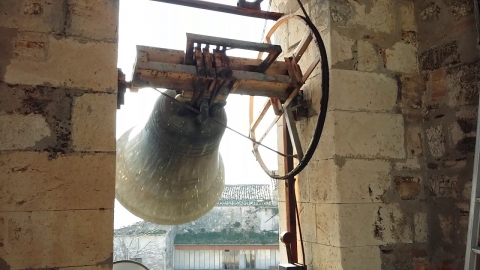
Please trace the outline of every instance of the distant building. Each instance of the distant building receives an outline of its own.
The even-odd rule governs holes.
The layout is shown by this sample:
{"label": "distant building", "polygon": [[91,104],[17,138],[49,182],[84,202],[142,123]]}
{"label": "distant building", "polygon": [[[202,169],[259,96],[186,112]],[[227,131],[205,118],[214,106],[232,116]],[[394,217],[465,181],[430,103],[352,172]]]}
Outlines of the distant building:
{"label": "distant building", "polygon": [[278,220],[278,209],[276,181],[269,185],[226,185],[219,203],[206,215],[196,221],[186,224],[175,226],[167,226],[154,224],[146,222],[139,222],[130,226],[115,230],[114,249],[114,260],[128,259],[137,260],[152,270],[221,269],[268,269],[279,264]]}

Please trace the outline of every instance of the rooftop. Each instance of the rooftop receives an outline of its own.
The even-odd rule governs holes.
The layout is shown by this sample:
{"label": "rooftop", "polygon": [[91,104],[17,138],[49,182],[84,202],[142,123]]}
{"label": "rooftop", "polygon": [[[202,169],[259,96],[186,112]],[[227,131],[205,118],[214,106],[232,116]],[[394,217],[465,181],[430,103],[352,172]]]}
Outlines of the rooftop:
{"label": "rooftop", "polygon": [[265,184],[246,184],[242,185],[226,185],[223,192],[220,200],[216,206],[273,206],[271,194],[271,185]]}
{"label": "rooftop", "polygon": [[145,221],[141,221],[131,225],[121,228],[114,230],[114,235],[117,236],[126,236],[133,235],[137,236],[142,235],[165,235],[170,228],[172,226],[153,224],[155,223],[150,223]]}

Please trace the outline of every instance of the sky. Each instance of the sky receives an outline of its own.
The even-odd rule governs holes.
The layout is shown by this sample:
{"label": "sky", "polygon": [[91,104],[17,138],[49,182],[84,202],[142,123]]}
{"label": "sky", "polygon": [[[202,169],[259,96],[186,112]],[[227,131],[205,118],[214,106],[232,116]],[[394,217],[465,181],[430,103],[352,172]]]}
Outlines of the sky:
{"label": "sky", "polygon": [[[265,24],[265,20],[191,8],[145,0],[120,0],[118,66],[126,75],[126,79],[130,81],[136,53],[135,46],[139,45],[184,50],[186,45],[186,32],[191,33],[256,42],[261,42]],[[225,166],[225,184],[268,184],[271,180],[260,167],[252,153],[252,142],[226,129],[220,145],[220,150]],[[117,113],[116,135],[117,139],[126,131],[136,125],[141,124],[147,119],[151,112],[155,101],[159,93],[151,89],[142,89],[137,93],[131,93],[127,90],[125,97],[125,103]],[[225,108],[228,120],[228,126],[248,136],[249,122],[249,96],[230,95]],[[141,220],[130,213],[115,200],[114,228],[118,228],[126,226]],[[273,170],[277,168],[277,154],[260,147],[260,152],[268,167]],[[238,50],[230,50],[226,55],[250,58],[256,58],[257,52]],[[265,144],[272,148],[277,149],[276,131],[274,128],[265,140]],[[261,97],[255,97],[255,112],[259,111],[265,100]],[[236,0],[222,0],[222,4],[236,5]],[[273,119],[273,112],[270,112],[265,119],[265,125]],[[268,1],[264,1],[261,9],[268,10]],[[267,21],[266,32],[272,23]],[[260,125],[259,132],[266,126]]]}

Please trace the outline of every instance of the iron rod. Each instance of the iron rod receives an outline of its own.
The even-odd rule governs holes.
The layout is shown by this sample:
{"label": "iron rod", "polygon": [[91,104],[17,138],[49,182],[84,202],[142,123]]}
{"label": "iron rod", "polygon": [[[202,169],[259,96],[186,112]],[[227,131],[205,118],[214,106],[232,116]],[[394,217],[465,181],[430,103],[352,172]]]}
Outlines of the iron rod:
{"label": "iron rod", "polygon": [[206,1],[194,0],[150,0],[152,1],[178,5],[208,10],[226,13],[244,16],[277,21],[277,20],[285,14],[282,13],[272,12],[245,8],[228,5],[214,3]]}

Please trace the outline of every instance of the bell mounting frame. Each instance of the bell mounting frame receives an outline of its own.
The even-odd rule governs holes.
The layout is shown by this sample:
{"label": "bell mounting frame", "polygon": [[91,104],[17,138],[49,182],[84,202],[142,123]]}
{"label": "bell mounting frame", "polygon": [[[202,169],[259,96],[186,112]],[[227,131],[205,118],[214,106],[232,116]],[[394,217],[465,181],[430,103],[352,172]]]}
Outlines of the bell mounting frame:
{"label": "bell mounting frame", "polygon": [[[289,14],[278,19],[266,36],[264,43],[258,43],[187,33],[186,51],[137,45],[137,55],[131,81],[127,83],[123,74],[119,69],[119,107],[123,102],[123,95],[128,87],[133,93],[141,88],[163,88],[177,91],[176,100],[189,105],[192,109],[202,111],[202,115],[207,116],[225,105],[227,97],[231,94],[251,95],[249,117],[250,123],[249,138],[253,143],[254,154],[261,167],[273,179],[287,179],[296,175],[308,164],[319,142],[325,120],[328,100],[329,77],[327,56],[324,44],[319,32],[309,19],[299,15]],[[292,104],[305,102],[301,98],[301,88],[318,65],[321,65],[322,83],[321,88],[322,95],[317,124],[308,148],[304,151],[301,146],[293,115]],[[296,154],[297,166],[283,176],[277,175],[267,168],[258,150],[259,146],[269,131],[281,117],[285,114],[286,126]],[[282,52],[281,46],[272,44],[271,37],[281,25],[292,19],[302,22],[308,31],[298,44],[290,57],[284,57],[284,61],[276,61]],[[320,53],[303,74],[298,64],[309,45],[315,43]],[[256,129],[270,107],[274,107],[275,120],[257,141]],[[227,56],[227,50],[233,48],[260,52],[256,59]],[[253,117],[253,96],[261,96],[269,98],[258,118]],[[276,151],[281,156],[292,157]],[[269,54],[262,58],[264,53]],[[285,52],[290,53],[292,49]]]}
{"label": "bell mounting frame", "polygon": [[[283,101],[277,98],[269,98],[261,110],[258,116],[254,117],[254,96],[250,96],[250,106],[249,111],[250,129],[249,134],[252,139],[259,143],[253,143],[253,153],[261,167],[271,178],[278,179],[288,179],[295,176],[303,170],[310,160],[318,145],[324,125],[327,111],[329,92],[329,82],[328,61],[325,46],[319,32],[310,20],[300,15],[290,14],[282,17],[275,23],[265,37],[265,43],[271,44],[271,38],[278,28],[289,20],[297,20],[303,23],[306,29],[308,30],[301,40],[294,48],[290,48],[287,52],[291,52],[291,57],[285,57],[285,60],[289,75],[295,84],[295,89],[292,91],[287,99]],[[315,69],[320,63],[322,80],[321,90],[322,94],[320,104],[320,108],[314,133],[306,150],[303,150],[300,141],[292,106],[294,100],[301,92],[301,88]],[[297,165],[292,170],[281,176],[268,168],[262,158],[259,151],[259,145],[265,138],[283,115],[288,129],[288,135],[295,153],[294,158],[297,159]],[[310,64],[303,74],[298,64],[300,60],[312,42],[316,45],[319,54]],[[267,127],[266,131],[257,139],[256,129],[259,126],[267,112],[271,107],[275,115],[274,119]],[[258,59],[262,58],[262,52],[259,52]],[[284,140],[289,139],[284,137]]]}

